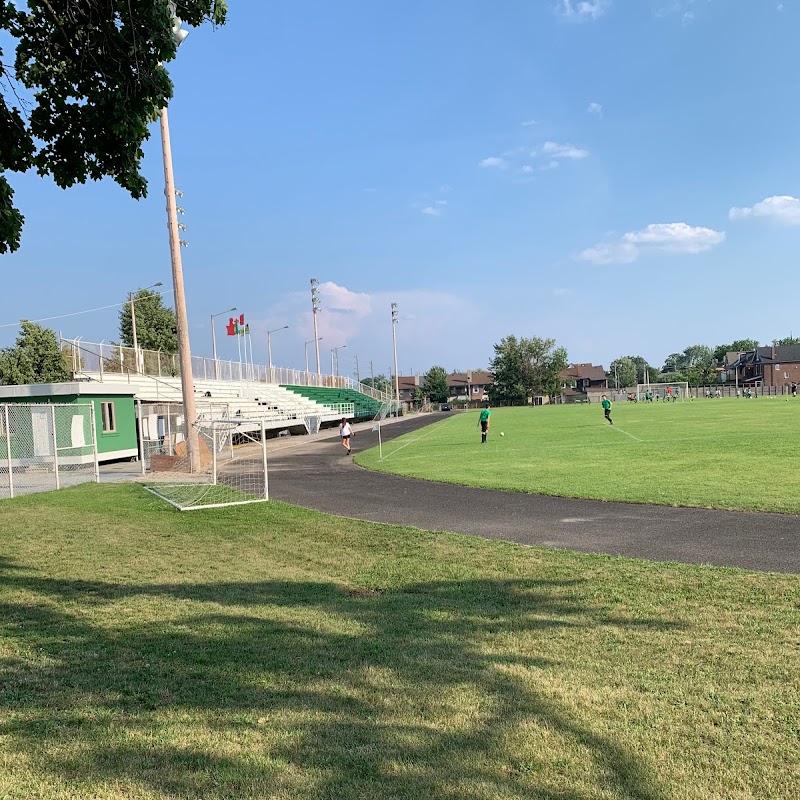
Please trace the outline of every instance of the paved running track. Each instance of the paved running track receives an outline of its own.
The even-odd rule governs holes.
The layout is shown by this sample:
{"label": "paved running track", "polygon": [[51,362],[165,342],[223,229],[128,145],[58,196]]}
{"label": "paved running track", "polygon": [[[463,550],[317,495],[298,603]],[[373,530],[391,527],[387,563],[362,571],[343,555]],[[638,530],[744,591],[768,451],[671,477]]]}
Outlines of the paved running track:
{"label": "paved running track", "polygon": [[[652,506],[510,493],[413,479],[365,470],[355,465],[340,444],[337,436],[323,433],[313,439],[272,440],[269,469],[270,497],[311,509],[352,518],[454,532],[533,545],[654,560],[733,567],[772,572],[800,573],[800,517],[793,515]],[[383,442],[444,418],[447,414],[430,414],[398,420],[382,427]],[[378,444],[369,424],[355,427],[354,445],[360,451]]]}

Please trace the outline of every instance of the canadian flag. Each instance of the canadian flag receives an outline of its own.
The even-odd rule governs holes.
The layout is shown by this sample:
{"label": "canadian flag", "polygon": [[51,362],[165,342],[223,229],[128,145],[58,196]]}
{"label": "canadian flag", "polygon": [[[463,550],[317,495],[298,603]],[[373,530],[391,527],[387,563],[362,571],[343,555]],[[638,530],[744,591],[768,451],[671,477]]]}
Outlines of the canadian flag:
{"label": "canadian flag", "polygon": [[226,332],[228,336],[233,336],[238,335],[245,329],[245,315],[242,313],[237,320],[231,317],[226,327]]}

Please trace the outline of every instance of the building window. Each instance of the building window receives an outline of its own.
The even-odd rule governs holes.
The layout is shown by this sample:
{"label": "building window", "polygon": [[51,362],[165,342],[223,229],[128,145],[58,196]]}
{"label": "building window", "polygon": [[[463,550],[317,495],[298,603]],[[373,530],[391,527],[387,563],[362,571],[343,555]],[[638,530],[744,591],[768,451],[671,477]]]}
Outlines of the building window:
{"label": "building window", "polygon": [[788,371],[784,371],[784,378],[788,379],[789,377],[789,373]]}
{"label": "building window", "polygon": [[774,366],[774,370],[776,371],[780,371],[780,366],[779,364],[775,364]]}
{"label": "building window", "polygon": [[116,433],[116,423],[115,406],[114,402],[101,402],[102,426],[102,433]]}

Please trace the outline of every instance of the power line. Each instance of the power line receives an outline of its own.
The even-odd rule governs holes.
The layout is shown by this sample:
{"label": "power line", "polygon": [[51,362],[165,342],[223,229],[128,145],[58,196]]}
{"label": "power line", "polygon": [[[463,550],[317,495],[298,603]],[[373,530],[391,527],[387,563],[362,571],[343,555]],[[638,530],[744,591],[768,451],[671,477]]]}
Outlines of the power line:
{"label": "power line", "polygon": [[[21,321],[33,322],[35,323],[60,319],[89,313],[93,313],[102,310],[123,306],[130,301],[126,300],[125,301],[91,309],[43,318],[31,320],[32,319],[23,319],[16,322],[0,324],[0,328],[13,327],[18,326]],[[167,294],[172,290],[166,290],[161,292],[152,294],[164,295]]]}

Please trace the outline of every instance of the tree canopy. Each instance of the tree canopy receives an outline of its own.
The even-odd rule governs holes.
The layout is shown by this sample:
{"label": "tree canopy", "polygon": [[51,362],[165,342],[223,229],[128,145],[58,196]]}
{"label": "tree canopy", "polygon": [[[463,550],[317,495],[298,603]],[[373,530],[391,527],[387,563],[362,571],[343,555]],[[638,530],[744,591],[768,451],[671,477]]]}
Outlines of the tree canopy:
{"label": "tree canopy", "polygon": [[772,344],[775,346],[779,346],[796,345],[800,344],[800,337],[795,337],[790,335],[786,337],[773,340]]}
{"label": "tree canopy", "polygon": [[537,337],[518,339],[512,335],[503,338],[499,343],[494,345],[495,355],[490,364],[490,369],[494,377],[494,382],[489,391],[490,401],[509,405],[526,403],[529,398],[540,395],[553,395],[561,391],[562,383],[561,375],[568,363],[566,348],[556,346],[555,340]]}
{"label": "tree canopy", "polygon": [[421,388],[423,395],[433,402],[441,403],[446,402],[449,396],[449,391],[447,379],[447,372],[443,366],[433,366],[424,374]]}
{"label": "tree canopy", "polygon": [[716,361],[721,364],[728,352],[749,352],[758,348],[759,342],[754,339],[743,339],[736,340],[729,344],[723,344],[719,345],[714,349],[713,354]]}
{"label": "tree canopy", "polygon": [[11,347],[0,350],[0,385],[13,385],[66,382],[71,376],[64,353],[60,350],[54,331],[31,322],[23,321],[15,344]]}
{"label": "tree canopy", "polygon": [[[164,306],[161,293],[143,289],[134,293],[134,305],[138,346],[142,349],[173,353],[177,352],[176,315],[174,309]],[[119,330],[121,343],[129,347],[133,347],[132,322],[130,302],[126,302],[119,312]]]}
{"label": "tree canopy", "polygon": [[[50,175],[61,189],[110,176],[136,200],[147,195],[147,183],[140,171],[144,141],[150,137],[149,126],[172,96],[173,86],[163,63],[174,59],[177,46],[172,32],[173,18],[166,0],[28,0],[24,9],[7,0],[0,0],[0,33],[17,47],[12,67],[0,47],[0,254],[18,249],[25,217],[13,203],[13,188],[3,173],[36,170],[41,176]],[[209,20],[220,25],[226,21],[226,0],[178,0],[178,15],[191,26]]]}

